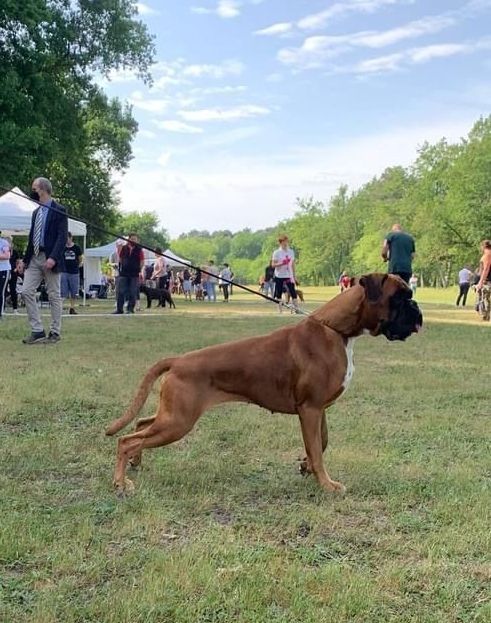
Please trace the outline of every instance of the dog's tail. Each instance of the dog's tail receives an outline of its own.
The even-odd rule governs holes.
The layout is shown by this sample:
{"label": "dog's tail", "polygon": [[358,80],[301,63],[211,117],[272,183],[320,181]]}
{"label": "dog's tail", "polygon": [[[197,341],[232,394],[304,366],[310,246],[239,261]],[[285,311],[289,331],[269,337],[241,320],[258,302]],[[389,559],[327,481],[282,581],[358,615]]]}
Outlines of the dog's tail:
{"label": "dog's tail", "polygon": [[154,383],[162,374],[170,369],[175,358],[167,358],[159,361],[152,366],[145,375],[131,404],[121,417],[113,421],[106,429],[105,434],[109,436],[113,435],[135,419],[145,403]]}

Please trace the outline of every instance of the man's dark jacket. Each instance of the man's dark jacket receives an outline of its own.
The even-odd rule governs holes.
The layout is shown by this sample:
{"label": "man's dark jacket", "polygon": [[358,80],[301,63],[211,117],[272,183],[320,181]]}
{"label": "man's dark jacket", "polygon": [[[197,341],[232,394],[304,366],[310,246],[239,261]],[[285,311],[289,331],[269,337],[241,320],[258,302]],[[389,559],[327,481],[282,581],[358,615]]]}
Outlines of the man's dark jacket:
{"label": "man's dark jacket", "polygon": [[[64,207],[53,199],[46,218],[44,233],[44,252],[47,259],[52,258],[56,263],[52,270],[55,272],[63,272],[64,268],[64,261],[63,256],[68,234],[68,218]],[[24,260],[27,266],[34,254],[33,238],[36,216],[40,207],[38,207],[32,214],[31,226],[29,235],[28,244]]]}

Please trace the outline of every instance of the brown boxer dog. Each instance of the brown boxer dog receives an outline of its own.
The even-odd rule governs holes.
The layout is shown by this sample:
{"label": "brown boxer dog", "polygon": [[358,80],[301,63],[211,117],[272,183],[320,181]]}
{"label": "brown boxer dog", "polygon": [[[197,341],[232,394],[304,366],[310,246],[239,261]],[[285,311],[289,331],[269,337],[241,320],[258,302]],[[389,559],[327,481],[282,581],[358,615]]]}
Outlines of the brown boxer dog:
{"label": "brown boxer dog", "polygon": [[166,373],[161,383],[160,398],[156,416],[138,421],[135,433],[119,438],[114,483],[119,494],[134,487],[125,475],[127,464],[139,465],[142,449],[167,445],[180,439],[190,431],[203,412],[217,404],[233,401],[253,403],[271,411],[298,415],[307,455],[301,466],[303,472],[315,474],[320,485],[326,490],[344,492],[344,485],[331,479],[324,466],[323,453],[327,446],[328,436],[325,410],[346,390],[353,373],[353,340],[364,333],[374,336],[383,335],[390,340],[404,340],[422,326],[422,315],[407,284],[398,276],[382,274],[370,274],[354,280],[352,287],[318,309],[301,322],[277,330],[268,335],[244,339],[210,347],[162,360],[151,367],[143,379],[132,403],[123,415],[108,427],[105,434],[113,435],[135,418],[141,409],[156,379]]}

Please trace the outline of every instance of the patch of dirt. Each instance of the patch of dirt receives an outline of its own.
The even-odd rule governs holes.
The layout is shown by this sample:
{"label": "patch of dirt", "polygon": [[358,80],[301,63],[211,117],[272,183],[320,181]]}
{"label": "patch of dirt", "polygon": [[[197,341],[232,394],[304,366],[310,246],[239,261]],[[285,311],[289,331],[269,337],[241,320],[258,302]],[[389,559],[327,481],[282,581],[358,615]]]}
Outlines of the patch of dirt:
{"label": "patch of dirt", "polygon": [[214,520],[221,525],[229,525],[234,522],[234,518],[232,514],[227,510],[217,506],[212,508],[211,513],[210,513]]}

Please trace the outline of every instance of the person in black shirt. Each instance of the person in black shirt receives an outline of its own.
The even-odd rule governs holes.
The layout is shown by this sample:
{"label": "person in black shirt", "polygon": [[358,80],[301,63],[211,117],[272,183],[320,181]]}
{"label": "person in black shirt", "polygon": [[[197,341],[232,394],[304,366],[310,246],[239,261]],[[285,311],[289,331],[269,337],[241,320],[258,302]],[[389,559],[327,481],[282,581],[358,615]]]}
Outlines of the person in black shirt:
{"label": "person in black shirt", "polygon": [[70,299],[69,315],[73,315],[77,314],[75,307],[75,301],[79,293],[80,281],[79,270],[82,260],[82,252],[80,247],[74,243],[71,232],[68,232],[67,241],[63,254],[65,270],[61,275],[61,295],[63,299]]}
{"label": "person in black shirt", "polygon": [[275,290],[274,271],[274,267],[269,264],[265,267],[264,281],[263,284],[263,293],[273,298]]}

